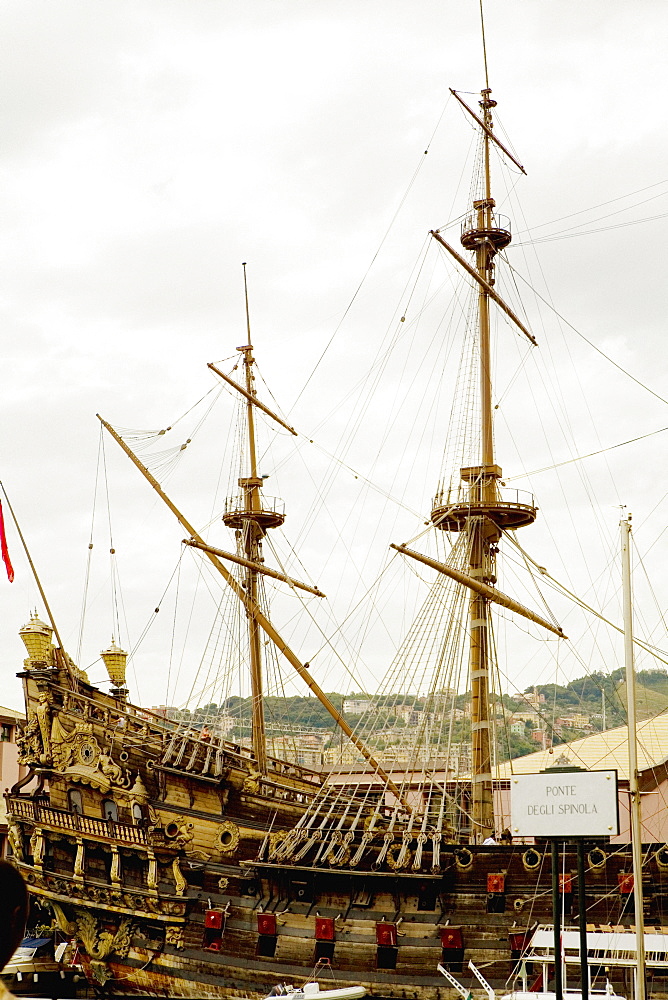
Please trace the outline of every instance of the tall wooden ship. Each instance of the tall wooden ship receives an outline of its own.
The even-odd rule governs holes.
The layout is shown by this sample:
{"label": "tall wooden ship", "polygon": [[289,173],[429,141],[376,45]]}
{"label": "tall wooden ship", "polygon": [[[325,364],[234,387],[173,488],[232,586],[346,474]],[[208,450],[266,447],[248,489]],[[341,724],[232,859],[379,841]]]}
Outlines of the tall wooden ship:
{"label": "tall wooden ship", "polygon": [[[28,653],[22,674],[28,722],[20,746],[29,775],[6,795],[12,853],[33,894],[51,905],[59,928],[71,937],[89,980],[107,992],[195,997],[264,996],[277,981],[303,983],[316,971],[340,985],[362,983],[372,996],[437,1000],[449,992],[436,964],[461,972],[463,962],[473,958],[492,983],[502,984],[512,972],[532,926],[551,917],[550,866],[542,846],[498,841],[504,825],[493,779],[493,712],[490,680],[496,660],[492,617],[495,606],[561,638],[560,626],[497,588],[498,550],[538,516],[534,497],[505,489],[494,446],[490,322],[497,309],[532,344],[534,335],[497,292],[496,261],[511,241],[510,224],[495,211],[490,164],[493,150],[523,169],[494,134],[492,91],[486,85],[476,111],[455,95],[479,133],[479,186],[461,226],[461,251],[436,230],[430,235],[469,282],[475,304],[468,373],[460,385],[475,402],[467,433],[457,434],[458,463],[443,477],[433,502],[428,533],[441,553],[426,555],[412,546],[394,546],[414,565],[427,565],[437,576],[379,691],[378,711],[402,691],[424,699],[413,745],[401,765],[383,764],[370,710],[355,730],[317,684],[315,673],[283,639],[262,600],[262,584],[267,576],[318,598],[320,590],[264,563],[263,540],[285,520],[281,504],[264,496],[258,462],[255,423],[258,412],[294,434],[293,429],[257,397],[251,337],[238,349],[244,380],[210,366],[238,394],[246,415],[245,468],[221,518],[236,540],[232,551],[209,545],[177,507],[119,431],[101,422],[181,523],[189,544],[200,550],[235,597],[245,618],[252,696],[252,738],[249,745],[163,717],[129,701],[125,653],[114,641],[102,654],[112,688],[95,687],[64,650],[54,623],[34,616],[21,632]],[[267,750],[262,661],[269,641],[330,713],[358,764],[342,751],[340,765],[324,774]],[[628,924],[628,852],[592,844],[587,901],[590,924]],[[452,712],[445,699],[458,688],[471,691],[471,773],[448,770]],[[654,923],[667,923],[665,859],[652,868]],[[573,863],[567,855],[561,887],[565,906],[571,908]],[[467,664],[468,681],[457,674]]]}

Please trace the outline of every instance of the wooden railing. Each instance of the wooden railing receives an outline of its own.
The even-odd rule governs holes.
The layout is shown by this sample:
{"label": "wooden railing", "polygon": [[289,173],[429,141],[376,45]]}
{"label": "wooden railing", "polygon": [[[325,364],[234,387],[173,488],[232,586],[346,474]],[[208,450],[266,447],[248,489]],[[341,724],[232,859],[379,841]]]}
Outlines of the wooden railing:
{"label": "wooden railing", "polygon": [[306,805],[312,801],[315,791],[301,789],[278,782],[273,781],[266,777],[259,778],[259,794],[265,797]]}
{"label": "wooden railing", "polygon": [[[173,734],[161,759],[160,766],[191,775],[201,774],[210,777],[219,778],[227,767],[233,767],[248,773],[256,767],[254,755],[250,749],[217,737],[205,740],[190,730],[180,730]],[[297,788],[291,789],[302,794],[314,794],[322,785],[322,775],[312,768],[269,756],[268,761],[269,774],[275,786],[291,790],[289,784],[281,779],[293,780],[310,784],[313,787],[304,789]]]}
{"label": "wooden railing", "polygon": [[7,811],[18,819],[28,820],[36,825],[44,826],[54,829],[64,829],[72,832],[92,836],[96,838],[130,844],[147,845],[146,832],[141,828],[108,820],[103,820],[53,808],[40,802],[17,796],[6,796]]}

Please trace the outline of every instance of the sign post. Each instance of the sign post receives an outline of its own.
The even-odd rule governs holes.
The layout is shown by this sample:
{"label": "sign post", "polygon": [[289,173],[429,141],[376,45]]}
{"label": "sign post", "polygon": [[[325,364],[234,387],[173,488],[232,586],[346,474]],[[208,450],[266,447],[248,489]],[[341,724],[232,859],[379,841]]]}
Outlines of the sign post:
{"label": "sign post", "polygon": [[514,837],[542,837],[551,841],[555,975],[555,988],[556,1000],[563,1000],[561,932],[561,918],[559,894],[559,840],[576,840],[580,945],[581,987],[582,1000],[588,1000],[589,982],[587,951],[584,872],[584,838],[611,837],[619,833],[617,774],[616,770],[598,771],[586,771],[578,768],[556,767],[536,774],[516,775],[511,778],[511,828]]}

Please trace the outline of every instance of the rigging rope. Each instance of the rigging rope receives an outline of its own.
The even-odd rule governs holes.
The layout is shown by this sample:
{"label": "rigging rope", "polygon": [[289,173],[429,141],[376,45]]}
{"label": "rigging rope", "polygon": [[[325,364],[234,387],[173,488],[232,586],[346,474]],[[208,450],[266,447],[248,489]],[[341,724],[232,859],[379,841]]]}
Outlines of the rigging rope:
{"label": "rigging rope", "polygon": [[[535,225],[519,232],[518,235],[533,233],[536,229],[543,228],[574,217],[597,209],[651,189],[658,186],[668,184],[668,179],[660,181],[625,194],[567,215],[559,217],[553,220]],[[661,197],[668,192],[662,192],[654,197]],[[643,204],[648,200],[654,199],[646,199],[636,204]],[[637,205],[632,205],[631,209]]]}
{"label": "rigging rope", "polygon": [[[608,619],[584,601],[558,581],[543,567],[538,564],[521,546],[517,540],[510,532],[504,532],[522,554],[524,558],[534,565],[545,578],[582,608],[593,615],[604,623],[622,634],[623,628]],[[664,652],[660,656],[656,649],[634,635],[634,643],[664,664],[668,667],[668,653]]]}
{"label": "rigging rope", "polygon": [[100,425],[98,449],[93,497],[93,502],[85,576],[80,617],[79,633],[77,642],[76,661],[77,665],[81,664],[83,640],[87,606],[92,561],[94,529],[101,457],[103,446],[103,429]]}
{"label": "rigging rope", "polygon": [[375,263],[424,164],[424,157],[428,155],[432,143],[452,96],[448,95],[445,104],[437,121],[436,125],[415,169],[406,189],[401,198],[387,228],[360,281],[325,347],[298,394],[288,411],[289,413],[293,411],[330,348],[350,311]]}
{"label": "rigging rope", "polygon": [[515,246],[523,246],[574,238],[580,236],[595,234],[612,230],[636,225],[651,221],[655,221],[667,218],[668,213],[661,213],[653,216],[619,223],[614,225],[590,229],[579,233],[568,231],[562,234],[557,234],[537,239],[526,240],[517,242]]}
{"label": "rigging rope", "polygon": [[668,427],[663,427],[653,431],[606,447],[586,454],[567,459],[557,463],[534,470],[528,473],[524,473],[508,477],[504,477],[506,482],[513,481],[519,479],[526,478],[559,468],[563,466],[586,460],[587,459],[616,449],[651,437],[668,431]]}
{"label": "rigging rope", "polygon": [[508,265],[511,269],[551,311],[579,337],[619,371],[651,395],[663,403],[668,404],[668,400],[653,390],[640,380],[634,376],[620,364],[613,359],[600,348],[590,340],[561,314],[551,303],[540,294],[523,275],[509,264]]}

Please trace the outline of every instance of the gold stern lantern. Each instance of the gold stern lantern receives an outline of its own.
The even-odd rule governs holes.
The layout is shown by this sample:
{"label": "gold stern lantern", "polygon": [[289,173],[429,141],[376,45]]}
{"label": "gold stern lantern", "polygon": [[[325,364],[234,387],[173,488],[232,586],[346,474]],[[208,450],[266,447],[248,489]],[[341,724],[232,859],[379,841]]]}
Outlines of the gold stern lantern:
{"label": "gold stern lantern", "polygon": [[49,665],[52,661],[52,648],[51,637],[53,631],[51,627],[39,619],[36,611],[31,614],[30,621],[19,632],[28,653],[27,666]]}
{"label": "gold stern lantern", "polygon": [[113,685],[112,694],[127,694],[125,687],[127,652],[119,648],[114,641],[113,637],[109,648],[101,652],[101,657],[106,667],[108,675]]}

